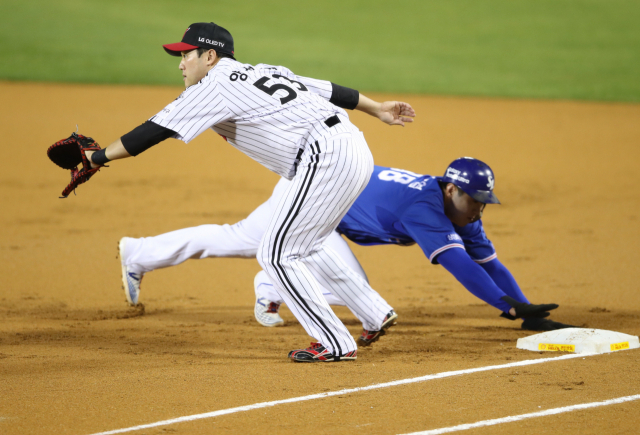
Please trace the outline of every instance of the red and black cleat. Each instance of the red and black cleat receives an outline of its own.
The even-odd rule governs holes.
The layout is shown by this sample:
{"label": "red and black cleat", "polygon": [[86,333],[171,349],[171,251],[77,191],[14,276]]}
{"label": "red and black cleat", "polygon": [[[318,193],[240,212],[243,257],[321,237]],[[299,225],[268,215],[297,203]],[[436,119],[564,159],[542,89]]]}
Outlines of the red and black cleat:
{"label": "red and black cleat", "polygon": [[357,357],[357,350],[355,350],[339,357],[336,357],[331,353],[321,344],[312,342],[310,347],[306,349],[300,349],[289,352],[288,357],[295,362],[333,362],[349,360],[355,360]]}
{"label": "red and black cleat", "polygon": [[270,303],[266,310],[267,313],[278,314],[280,305],[274,302],[270,302]]}
{"label": "red and black cleat", "polygon": [[371,331],[363,329],[361,336],[357,340],[357,344],[360,346],[368,346],[377,341],[380,337],[384,335],[389,328],[395,325],[398,316],[392,309],[385,317],[381,326],[381,329],[376,331]]}

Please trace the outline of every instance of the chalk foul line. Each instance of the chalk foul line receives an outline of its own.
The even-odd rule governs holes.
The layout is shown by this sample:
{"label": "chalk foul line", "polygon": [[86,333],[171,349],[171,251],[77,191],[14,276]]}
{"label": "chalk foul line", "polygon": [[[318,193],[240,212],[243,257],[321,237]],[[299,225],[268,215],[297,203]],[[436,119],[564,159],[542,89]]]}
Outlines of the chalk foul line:
{"label": "chalk foul line", "polygon": [[176,418],[125,428],[90,434],[93,435],[109,435],[123,433],[186,422],[216,417],[224,415],[287,404],[361,392],[366,391],[403,385],[462,375],[509,368],[531,365],[577,358],[584,358],[593,354],[569,354],[557,357],[528,360],[498,365],[440,373],[367,386],[297,397],[269,402],[265,402],[249,405]]}
{"label": "chalk foul line", "polygon": [[453,432],[494,425],[519,421],[527,419],[553,415],[574,411],[628,402],[640,399],[640,395],[632,395],[604,401],[574,405],[558,408],[550,409],[533,413],[518,415],[466,424],[450,427],[410,433],[405,435],[438,435]]}

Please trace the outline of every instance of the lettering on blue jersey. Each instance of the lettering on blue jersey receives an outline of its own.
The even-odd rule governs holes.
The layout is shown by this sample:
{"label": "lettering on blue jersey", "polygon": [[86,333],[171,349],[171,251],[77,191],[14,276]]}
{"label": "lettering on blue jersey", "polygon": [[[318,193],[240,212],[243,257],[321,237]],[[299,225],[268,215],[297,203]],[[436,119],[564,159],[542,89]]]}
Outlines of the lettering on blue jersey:
{"label": "lettering on blue jersey", "polygon": [[456,233],[451,234],[447,235],[447,239],[451,241],[452,240],[457,240],[462,241],[462,238]]}
{"label": "lettering on blue jersey", "polygon": [[[390,169],[382,171],[378,174],[378,179],[385,181],[392,181],[397,182],[403,184],[408,184],[412,182],[423,175],[414,173],[410,171],[402,170],[403,169],[390,168]],[[422,185],[418,190],[421,190]]]}
{"label": "lettering on blue jersey", "polygon": [[426,186],[427,182],[427,180],[423,180],[421,181],[416,181],[410,184],[408,187],[411,188],[419,190],[423,190],[421,189]]}
{"label": "lettering on blue jersey", "polygon": [[422,174],[414,173],[414,172],[402,169],[394,168],[389,168],[394,171],[399,172],[413,176],[417,178],[423,176]]}

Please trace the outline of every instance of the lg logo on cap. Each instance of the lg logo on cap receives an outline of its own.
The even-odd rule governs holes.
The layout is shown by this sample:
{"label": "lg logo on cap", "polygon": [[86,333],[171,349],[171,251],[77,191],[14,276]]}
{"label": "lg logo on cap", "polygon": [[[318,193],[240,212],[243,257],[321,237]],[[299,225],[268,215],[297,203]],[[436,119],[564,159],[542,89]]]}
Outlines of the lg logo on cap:
{"label": "lg logo on cap", "polygon": [[493,190],[494,186],[494,180],[492,176],[493,175],[488,175],[488,179],[487,188],[488,186],[489,190]]}
{"label": "lg logo on cap", "polygon": [[200,37],[198,39],[199,42],[203,42],[212,45],[217,46],[224,47],[224,43]]}

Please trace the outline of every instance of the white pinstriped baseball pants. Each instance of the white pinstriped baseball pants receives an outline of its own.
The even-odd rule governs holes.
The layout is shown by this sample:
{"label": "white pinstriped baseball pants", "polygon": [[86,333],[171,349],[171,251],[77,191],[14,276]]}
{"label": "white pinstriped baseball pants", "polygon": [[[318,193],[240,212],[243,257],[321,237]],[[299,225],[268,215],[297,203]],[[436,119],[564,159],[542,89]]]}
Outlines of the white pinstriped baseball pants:
{"label": "white pinstriped baseball pants", "polygon": [[[190,259],[218,258],[222,257],[255,258],[258,247],[280,198],[291,182],[282,177],[275,187],[271,196],[267,201],[260,205],[244,219],[232,225],[226,224],[220,225],[208,224],[177,230],[151,237],[133,238],[126,238],[124,261],[131,271],[135,273],[144,274],[157,269],[176,266]],[[334,230],[325,240],[325,244],[337,253],[348,266],[368,281],[365,272],[343,237]],[[264,271],[260,271],[256,279],[256,297],[263,297],[272,302],[284,303]],[[387,312],[392,309],[381,296],[371,288],[364,288],[365,293],[369,293],[368,299],[376,301],[381,306],[372,308],[373,312]],[[330,305],[346,305],[343,301],[329,291],[330,286],[322,276],[315,276],[323,285],[323,295]],[[379,326],[377,321],[374,325],[362,325],[366,329],[375,329]]]}
{"label": "white pinstriped baseball pants", "polygon": [[345,302],[352,312],[366,325],[371,325],[371,329],[379,328],[382,319],[386,313],[373,313],[370,307],[380,307],[379,303],[367,299],[368,294],[364,289],[370,288],[364,278],[348,267],[336,252],[323,245],[323,241],[332,233],[353,203],[366,186],[373,170],[373,159],[361,132],[352,126],[351,131],[318,140],[304,151],[295,176],[281,197],[257,252],[257,258],[279,294],[309,335],[313,337],[335,355],[343,355],[357,349],[356,343],[346,328],[333,312],[323,295],[322,286],[316,276],[323,278],[323,284],[329,286],[329,291]]}

